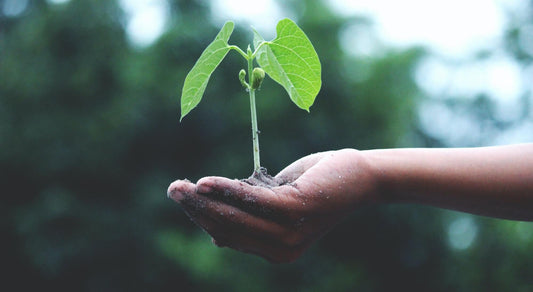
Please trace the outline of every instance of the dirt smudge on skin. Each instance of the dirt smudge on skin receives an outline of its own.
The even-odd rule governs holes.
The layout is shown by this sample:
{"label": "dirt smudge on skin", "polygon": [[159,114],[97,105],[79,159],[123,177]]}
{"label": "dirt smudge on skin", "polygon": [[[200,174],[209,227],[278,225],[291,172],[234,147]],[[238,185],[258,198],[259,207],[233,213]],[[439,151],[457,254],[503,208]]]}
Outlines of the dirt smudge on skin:
{"label": "dirt smudge on skin", "polygon": [[198,213],[198,211],[202,210],[202,209],[206,208],[206,204],[205,200],[197,200],[199,199],[193,197],[190,193],[185,193],[183,198],[180,203],[186,208],[191,215],[194,215]]}
{"label": "dirt smudge on skin", "polygon": [[269,175],[267,169],[263,167],[261,167],[259,171],[254,171],[254,172],[249,178],[240,180],[250,185],[271,188],[279,186],[286,184],[286,182],[279,178],[273,177]]}

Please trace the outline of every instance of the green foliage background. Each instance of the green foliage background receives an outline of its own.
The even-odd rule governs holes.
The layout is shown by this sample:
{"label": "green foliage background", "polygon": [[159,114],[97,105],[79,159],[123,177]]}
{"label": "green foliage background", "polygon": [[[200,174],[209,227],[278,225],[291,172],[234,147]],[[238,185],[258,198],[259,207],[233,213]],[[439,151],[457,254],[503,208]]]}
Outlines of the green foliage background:
{"label": "green foliage background", "polygon": [[[14,18],[0,13],[0,184],[3,196],[0,205],[2,284],[20,291],[33,289],[87,291],[207,291],[388,291],[404,288],[420,291],[533,291],[533,226],[529,223],[493,219],[416,206],[381,206],[358,210],[293,264],[273,265],[257,257],[214,247],[208,236],[190,222],[178,205],[165,197],[168,184],[179,177],[195,181],[206,174],[246,178],[252,171],[252,161],[248,100],[236,76],[243,65],[239,56],[230,56],[213,75],[202,104],[180,124],[178,98],[185,75],[219,28],[210,21],[207,1],[169,1],[172,16],[169,30],[151,47],[140,50],[129,46],[124,29],[125,16],[116,1],[92,0],[72,0],[62,5],[53,5],[43,0],[30,0],[24,12]],[[413,81],[412,72],[418,61],[428,53],[422,48],[390,49],[378,57],[364,59],[347,56],[339,47],[338,32],[348,23],[364,23],[364,19],[346,19],[334,14],[320,1],[283,1],[284,8],[294,10],[299,24],[312,41],[323,63],[323,87],[309,114],[292,105],[282,88],[267,78],[258,94],[258,112],[263,163],[273,174],[295,159],[313,152],[348,147],[362,149],[396,147],[425,147],[448,146],[447,142],[424,132],[418,121],[416,107],[425,97]],[[468,115],[485,129],[497,131],[532,118],[529,105],[518,119],[501,124],[495,116],[490,98],[483,96],[465,101],[455,96],[441,102]],[[449,222],[467,216],[478,226],[475,241],[467,250],[454,250],[448,243]],[[531,64],[532,57],[516,46],[516,33],[524,23],[514,23],[509,26],[506,49],[523,64]],[[251,41],[250,29],[238,25],[231,42],[242,47]],[[522,101],[531,105],[530,93]],[[366,79],[357,75],[364,70]]]}

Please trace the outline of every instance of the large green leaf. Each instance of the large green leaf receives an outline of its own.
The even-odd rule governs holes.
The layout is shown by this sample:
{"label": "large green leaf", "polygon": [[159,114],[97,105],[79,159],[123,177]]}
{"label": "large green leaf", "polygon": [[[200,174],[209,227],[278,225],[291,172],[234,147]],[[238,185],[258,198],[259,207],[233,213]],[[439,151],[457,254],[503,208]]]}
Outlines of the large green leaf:
{"label": "large green leaf", "polygon": [[[293,102],[299,107],[308,111],[310,107],[313,103],[321,87],[321,65],[317,54],[313,46],[308,38],[302,30],[290,19],[283,19],[276,25],[277,35],[275,39],[267,44],[263,45],[258,51],[256,57],[259,64],[271,78],[277,82],[285,88]],[[254,47],[257,49],[264,40],[256,31],[254,34]]]}
{"label": "large green leaf", "polygon": [[228,43],[227,43],[234,29],[234,23],[227,21],[224,25],[212,43],[209,44],[186,77],[182,91],[181,100],[181,116],[180,120],[192,110],[201,100],[206,87],[211,76],[214,71],[230,50]]}

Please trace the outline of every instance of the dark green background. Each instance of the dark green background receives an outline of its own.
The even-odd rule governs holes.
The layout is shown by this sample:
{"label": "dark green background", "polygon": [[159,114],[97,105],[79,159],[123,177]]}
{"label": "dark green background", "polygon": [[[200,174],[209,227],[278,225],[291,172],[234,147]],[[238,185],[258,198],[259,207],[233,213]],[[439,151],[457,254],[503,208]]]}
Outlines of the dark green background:
{"label": "dark green background", "polygon": [[[129,44],[124,30],[125,16],[115,0],[73,0],[58,6],[42,0],[30,0],[24,12],[14,17],[0,13],[0,180],[2,199],[0,205],[2,286],[23,290],[118,291],[206,291],[393,291],[403,287],[418,291],[533,291],[533,236],[531,223],[499,220],[418,206],[377,206],[359,210],[312,247],[301,259],[291,264],[273,265],[260,258],[213,246],[208,236],[188,219],[177,204],[166,198],[166,189],[171,181],[182,177],[195,181],[206,174],[246,178],[252,171],[252,159],[248,99],[237,79],[238,71],[246,65],[233,51],[214,74],[201,104],[179,124],[179,96],[185,75],[219,29],[209,19],[208,1],[169,1],[171,18],[168,30],[153,46],[137,50]],[[361,149],[396,147],[439,147],[451,144],[425,132],[418,120],[417,105],[427,99],[413,80],[413,69],[428,52],[423,48],[387,49],[383,55],[366,58],[349,57],[339,47],[338,33],[348,23],[368,26],[366,19],[339,17],[318,1],[279,1],[283,8],[295,11],[299,24],[313,42],[323,64],[323,87],[309,114],[292,104],[283,89],[267,77],[257,99],[263,163],[273,174],[294,160],[313,152],[350,147]],[[512,120],[498,121],[493,98],[482,95],[467,99],[448,95],[437,102],[468,116],[483,132],[475,134],[484,140],[469,141],[467,146],[486,144],[494,134],[531,119],[531,97],[530,92],[523,97],[524,113]],[[459,218],[468,218],[477,229],[476,238],[468,249],[454,250],[448,242],[450,224]],[[504,48],[523,66],[531,64],[532,58],[517,43],[517,35],[526,22],[514,21],[507,28]],[[253,36],[247,25],[238,24],[230,42],[245,48]],[[364,70],[369,78],[362,80],[356,75]]]}

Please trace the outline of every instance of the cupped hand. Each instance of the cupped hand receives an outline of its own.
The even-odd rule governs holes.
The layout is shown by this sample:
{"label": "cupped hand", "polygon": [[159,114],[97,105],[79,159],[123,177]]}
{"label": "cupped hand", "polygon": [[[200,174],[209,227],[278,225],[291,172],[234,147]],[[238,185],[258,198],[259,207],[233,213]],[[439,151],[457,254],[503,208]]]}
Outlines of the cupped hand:
{"label": "cupped hand", "polygon": [[296,259],[314,242],[338,223],[355,208],[361,205],[377,202],[377,186],[372,169],[360,151],[350,149],[312,154],[302,158],[293,163],[280,172],[276,177],[283,184],[273,188],[253,186],[244,182],[221,177],[204,177],[194,184],[186,180],[175,181],[169,186],[168,196],[181,204],[188,216],[211,235],[215,244],[221,247],[225,246],[241,251],[258,255],[272,262],[290,262]]}

